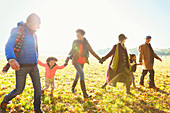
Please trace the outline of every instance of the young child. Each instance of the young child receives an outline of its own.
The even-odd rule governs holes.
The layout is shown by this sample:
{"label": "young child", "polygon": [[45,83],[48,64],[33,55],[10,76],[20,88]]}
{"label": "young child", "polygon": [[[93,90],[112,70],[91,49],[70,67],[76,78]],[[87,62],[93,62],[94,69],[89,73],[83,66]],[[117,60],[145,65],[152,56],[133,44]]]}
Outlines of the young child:
{"label": "young child", "polygon": [[58,69],[64,69],[62,68],[66,67],[67,64],[65,63],[64,65],[60,66],[59,66],[55,63],[58,61],[57,58],[53,57],[49,57],[48,59],[47,57],[46,63],[42,63],[42,62],[38,60],[38,64],[43,67],[45,67],[45,86],[42,90],[42,94],[44,94],[44,91],[49,88],[50,84],[51,86],[51,93],[52,95],[55,87],[54,84],[54,79],[55,73],[57,70]]}
{"label": "young child", "polygon": [[132,81],[134,88],[136,88],[134,74],[132,73],[136,72],[137,66],[139,64],[136,64],[136,55],[134,54],[129,54],[130,56],[130,62],[132,75]]}

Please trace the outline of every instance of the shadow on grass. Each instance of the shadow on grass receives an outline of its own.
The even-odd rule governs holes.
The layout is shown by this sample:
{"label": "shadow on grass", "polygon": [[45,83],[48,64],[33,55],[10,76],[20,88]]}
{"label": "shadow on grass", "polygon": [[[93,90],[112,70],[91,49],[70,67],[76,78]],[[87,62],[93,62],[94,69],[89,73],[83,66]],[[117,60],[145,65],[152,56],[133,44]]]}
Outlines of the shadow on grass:
{"label": "shadow on grass", "polygon": [[162,93],[163,94],[170,95],[170,93],[167,92],[158,88],[159,89],[155,89],[156,91]]}
{"label": "shadow on grass", "polygon": [[[154,107],[149,106],[149,105],[145,100],[139,99],[137,100],[140,102],[134,102],[130,103],[130,102],[121,98],[120,99],[121,101],[125,103],[126,106],[133,110],[133,112],[139,113],[146,112],[152,111],[150,112],[154,113],[165,113],[167,112],[158,109]],[[134,94],[132,98],[137,98],[139,97],[136,97]]]}

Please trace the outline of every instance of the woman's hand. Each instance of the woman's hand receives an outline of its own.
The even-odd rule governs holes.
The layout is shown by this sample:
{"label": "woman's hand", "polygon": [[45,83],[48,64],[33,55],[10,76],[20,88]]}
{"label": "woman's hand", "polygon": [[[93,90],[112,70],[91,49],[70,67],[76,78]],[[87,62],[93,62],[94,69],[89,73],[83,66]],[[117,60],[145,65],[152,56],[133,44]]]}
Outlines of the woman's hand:
{"label": "woman's hand", "polygon": [[69,64],[66,62],[65,61],[64,66],[67,66]]}
{"label": "woman's hand", "polygon": [[100,58],[99,61],[99,63],[103,64],[104,61]]}
{"label": "woman's hand", "polygon": [[67,62],[67,65],[69,61],[69,57],[67,57],[65,61],[66,64]]}
{"label": "woman's hand", "polygon": [[103,62],[107,59],[104,57],[102,57]]}

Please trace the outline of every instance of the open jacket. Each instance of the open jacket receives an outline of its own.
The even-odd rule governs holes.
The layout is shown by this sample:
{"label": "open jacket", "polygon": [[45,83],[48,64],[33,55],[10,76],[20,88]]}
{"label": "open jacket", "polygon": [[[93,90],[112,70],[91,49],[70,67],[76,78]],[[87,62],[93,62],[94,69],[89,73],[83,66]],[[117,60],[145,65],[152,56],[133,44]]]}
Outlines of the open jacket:
{"label": "open jacket", "polygon": [[[121,69],[120,62],[122,62],[121,59],[122,55],[121,57],[121,51],[122,53],[121,48],[121,44],[120,43],[118,44],[115,44],[111,50],[104,58],[105,60],[112,56],[111,60],[108,67],[106,75],[106,82],[109,83],[110,79],[111,81],[113,77],[120,72],[120,67]],[[117,46],[118,45],[119,47],[118,48],[119,54],[119,58],[116,70],[115,71],[111,68],[111,64],[112,65],[115,54],[115,53]],[[130,69],[129,65],[130,65],[128,61],[129,60],[128,57],[127,51],[126,49],[126,53],[127,63],[129,64],[128,67],[129,71]]]}
{"label": "open jacket", "polygon": [[79,52],[79,47],[82,42],[83,45],[83,52],[81,56],[82,57],[86,57],[86,59],[85,63],[88,63],[89,65],[89,59],[88,61],[89,56],[89,52],[96,58],[99,60],[100,60],[100,58],[94,51],[89,43],[85,37],[83,41],[83,42],[79,40],[74,40],[73,42],[71,52],[70,50],[67,60],[68,63],[68,58],[71,59],[72,59],[72,63],[73,65],[76,64],[78,58]]}
{"label": "open jacket", "polygon": [[[146,44],[142,44],[140,47],[139,45],[139,62],[142,62],[143,69],[148,70],[152,70],[153,68],[153,64],[151,62],[151,57],[150,50],[147,44],[145,43]],[[160,59],[154,51],[152,48],[153,53],[152,51],[153,55],[152,56],[157,59]]]}

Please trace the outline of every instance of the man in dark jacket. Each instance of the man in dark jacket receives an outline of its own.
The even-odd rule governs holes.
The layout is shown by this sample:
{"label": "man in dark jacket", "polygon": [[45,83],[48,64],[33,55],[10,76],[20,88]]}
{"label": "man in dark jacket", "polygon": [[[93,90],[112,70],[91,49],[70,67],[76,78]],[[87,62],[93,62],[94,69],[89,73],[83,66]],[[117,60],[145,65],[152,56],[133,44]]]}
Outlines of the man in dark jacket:
{"label": "man in dark jacket", "polygon": [[[37,42],[35,33],[38,28],[39,30],[39,26],[41,22],[39,16],[34,13],[32,13],[32,14],[28,16],[27,21],[26,23],[20,22],[18,23],[18,27],[12,29],[11,34],[6,45],[5,49],[6,57],[12,69],[14,69],[16,74],[16,88],[7,95],[5,96],[3,102],[2,100],[1,106],[2,112],[6,113],[6,110],[8,102],[18,95],[22,93],[25,87],[26,79],[26,75],[29,74],[32,80],[33,85],[34,89],[34,109],[36,113],[41,113],[42,111],[40,110],[41,98],[41,86],[40,81],[39,70],[37,66],[38,57],[37,48]],[[24,38],[24,41],[20,40],[21,45],[22,45],[20,49],[19,50],[20,52],[16,55],[15,51],[13,51],[17,48],[15,44],[16,44],[17,41],[20,41],[17,38],[19,34],[20,26],[22,26],[23,30],[24,31],[20,31],[20,33],[24,32],[24,34],[22,38]]]}

